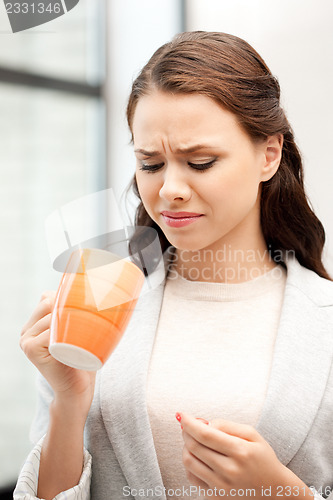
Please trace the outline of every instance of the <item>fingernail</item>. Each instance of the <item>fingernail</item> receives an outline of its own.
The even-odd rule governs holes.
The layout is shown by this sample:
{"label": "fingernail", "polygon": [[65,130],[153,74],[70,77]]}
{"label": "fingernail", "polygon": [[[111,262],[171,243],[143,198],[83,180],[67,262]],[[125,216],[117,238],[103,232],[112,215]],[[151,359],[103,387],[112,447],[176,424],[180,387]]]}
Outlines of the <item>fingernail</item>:
{"label": "fingernail", "polygon": [[[180,413],[176,412],[175,416],[179,423],[181,423],[181,419],[182,417]],[[183,427],[181,424],[181,428],[183,431]]]}
{"label": "fingernail", "polygon": [[200,417],[197,417],[195,418],[201,421],[207,425],[209,425],[209,421],[207,421],[207,420]]}

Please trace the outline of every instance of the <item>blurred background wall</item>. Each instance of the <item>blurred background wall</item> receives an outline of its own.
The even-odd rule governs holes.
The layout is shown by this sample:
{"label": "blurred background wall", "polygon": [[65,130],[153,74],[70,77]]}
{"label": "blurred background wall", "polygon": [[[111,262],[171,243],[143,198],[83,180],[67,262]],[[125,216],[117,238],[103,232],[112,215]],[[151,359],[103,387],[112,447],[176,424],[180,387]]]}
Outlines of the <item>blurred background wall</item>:
{"label": "blurred background wall", "polygon": [[0,219],[1,236],[0,255],[2,267],[0,284],[0,496],[11,490],[21,465],[30,448],[29,429],[35,410],[35,369],[25,358],[18,345],[20,332],[45,289],[56,289],[61,275],[52,269],[45,240],[44,221],[48,214],[71,200],[107,187],[112,187],[120,204],[125,222],[130,222],[136,201],[133,195],[125,204],[124,191],[134,173],[134,160],[125,118],[126,102],[133,78],[155,50],[180,30],[212,30],[229,32],[244,38],[258,50],[281,83],[282,100],[304,156],[306,188],[311,201],[327,232],[325,259],[329,271],[333,275],[333,221],[332,212],[333,162],[331,154],[333,103],[331,88],[333,73],[333,3],[329,0],[279,0],[189,0],[80,0],[77,6],[65,15],[44,25],[15,34],[11,32],[4,5],[0,3]]}

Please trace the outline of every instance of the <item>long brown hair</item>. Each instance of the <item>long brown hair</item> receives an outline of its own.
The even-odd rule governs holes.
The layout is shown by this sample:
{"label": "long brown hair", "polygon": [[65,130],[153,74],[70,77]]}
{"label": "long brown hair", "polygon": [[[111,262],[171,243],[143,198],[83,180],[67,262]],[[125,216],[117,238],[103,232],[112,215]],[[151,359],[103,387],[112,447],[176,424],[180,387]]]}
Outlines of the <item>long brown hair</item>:
{"label": "long brown hair", "polygon": [[[175,93],[199,93],[205,95],[236,115],[240,124],[253,141],[264,139],[271,135],[282,134],[284,138],[281,163],[275,175],[269,180],[262,183],[261,200],[261,225],[266,244],[272,258],[284,251],[293,251],[300,264],[327,279],[331,280],[322,262],[322,253],[325,241],[325,232],[322,224],[315,214],[305,193],[301,155],[295,142],[293,132],[284,112],[280,105],[280,88],[278,82],[258,53],[246,41],[226,33],[197,31],[182,33],[158,49],[144,67],[133,83],[127,107],[127,120],[131,130],[136,105],[141,96],[147,95],[154,89]],[[158,234],[163,252],[171,245],[158,225],[150,217],[142,204],[135,175],[127,190],[133,189],[140,202],[135,215],[135,226],[146,226],[154,228]],[[132,242],[135,247],[135,234]]]}

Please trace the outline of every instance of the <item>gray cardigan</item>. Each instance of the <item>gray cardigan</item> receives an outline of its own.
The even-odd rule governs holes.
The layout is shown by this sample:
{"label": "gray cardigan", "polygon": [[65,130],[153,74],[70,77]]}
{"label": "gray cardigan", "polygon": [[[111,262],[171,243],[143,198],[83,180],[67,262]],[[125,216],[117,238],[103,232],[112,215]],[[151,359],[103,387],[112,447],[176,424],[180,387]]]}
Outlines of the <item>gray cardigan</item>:
{"label": "gray cardigan", "polygon": [[[281,462],[289,468],[309,486],[326,489],[322,493],[325,498],[333,491],[333,373],[332,368],[333,346],[333,283],[302,267],[294,257],[285,258],[287,268],[287,278],[284,298],[268,390],[260,418],[256,427],[258,431],[272,446]],[[129,325],[115,352],[98,373],[94,399],[86,425],[86,445],[93,458],[93,469],[91,495],[92,500],[109,500],[153,498],[165,499],[164,495],[142,497],[142,489],[163,487],[147,411],[145,395],[147,373],[162,302],[165,278],[163,261],[152,277],[146,280],[145,292],[141,295]],[[36,441],[46,432],[48,416],[48,405],[52,396],[47,384],[41,382],[38,414],[32,428],[32,438]],[[134,496],[124,495],[122,490],[125,486],[139,493]]]}

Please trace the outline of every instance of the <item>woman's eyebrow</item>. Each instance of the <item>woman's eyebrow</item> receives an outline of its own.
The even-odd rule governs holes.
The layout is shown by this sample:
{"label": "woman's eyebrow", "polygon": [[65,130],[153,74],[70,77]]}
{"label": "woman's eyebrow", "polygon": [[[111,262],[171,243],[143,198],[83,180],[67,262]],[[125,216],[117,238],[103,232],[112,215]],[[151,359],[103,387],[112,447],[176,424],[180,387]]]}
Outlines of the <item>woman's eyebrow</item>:
{"label": "woman's eyebrow", "polygon": [[[177,154],[187,154],[191,153],[196,152],[203,149],[214,149],[214,146],[201,144],[197,144],[199,145],[194,145],[187,148],[179,148],[175,150],[176,155]],[[145,155],[146,156],[152,157],[160,155],[160,151],[149,151],[142,149],[139,148],[134,150],[135,153],[140,153]]]}
{"label": "woman's eyebrow", "polygon": [[139,153],[149,157],[158,156],[160,153],[157,151],[150,151],[150,152],[143,149],[135,149],[134,151],[135,153]]}

